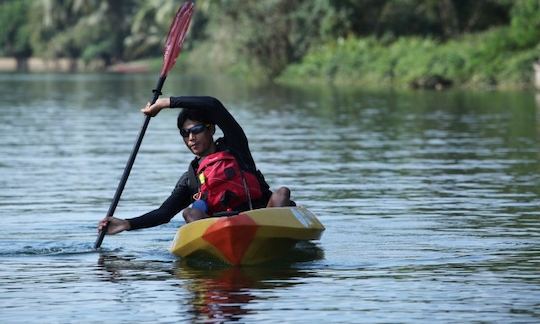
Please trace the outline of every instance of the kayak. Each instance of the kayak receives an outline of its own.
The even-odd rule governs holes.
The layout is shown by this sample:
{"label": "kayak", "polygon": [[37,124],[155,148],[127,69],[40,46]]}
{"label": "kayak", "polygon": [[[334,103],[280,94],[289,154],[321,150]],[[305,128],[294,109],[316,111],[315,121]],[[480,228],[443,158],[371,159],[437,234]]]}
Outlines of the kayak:
{"label": "kayak", "polygon": [[243,212],[233,216],[213,217],[192,222],[180,227],[177,232],[170,248],[171,253],[183,258],[198,257],[212,257],[231,265],[250,265],[262,263],[285,256],[297,243],[302,241],[319,240],[325,228],[313,213],[303,207],[282,207],[257,209]]}
{"label": "kayak", "polygon": [[217,259],[231,265],[250,265],[262,263],[285,256],[299,241],[319,240],[325,229],[313,213],[303,207],[278,207],[276,208],[264,208],[247,211],[231,216],[216,217],[208,218],[189,223],[179,228],[170,248],[171,253],[184,258],[195,257],[209,257]]}

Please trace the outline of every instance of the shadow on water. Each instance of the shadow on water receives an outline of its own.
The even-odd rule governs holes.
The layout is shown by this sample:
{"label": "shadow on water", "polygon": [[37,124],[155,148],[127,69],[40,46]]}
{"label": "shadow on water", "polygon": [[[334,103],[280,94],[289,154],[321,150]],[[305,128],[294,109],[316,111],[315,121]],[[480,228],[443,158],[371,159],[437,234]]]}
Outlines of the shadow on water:
{"label": "shadow on water", "polygon": [[301,284],[314,273],[310,269],[310,262],[321,260],[324,256],[323,250],[315,244],[310,242],[303,242],[295,247],[287,258],[274,262],[255,266],[233,267],[208,259],[178,259],[174,261],[141,260],[134,256],[121,256],[111,252],[101,252],[98,261],[99,276],[101,280],[116,283],[136,281],[153,281],[168,282],[182,290],[178,302],[183,305],[187,304],[191,308],[187,311],[195,322],[206,322],[239,321],[243,316],[252,313],[249,306],[265,299],[272,294],[279,295],[279,290]]}

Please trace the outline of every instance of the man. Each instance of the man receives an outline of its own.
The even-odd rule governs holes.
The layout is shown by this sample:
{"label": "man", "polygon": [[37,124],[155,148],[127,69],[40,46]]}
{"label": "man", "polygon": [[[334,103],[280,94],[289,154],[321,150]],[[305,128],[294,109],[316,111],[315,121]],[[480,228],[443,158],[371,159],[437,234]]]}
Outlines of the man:
{"label": "man", "polygon": [[[188,167],[188,171],[183,174],[170,195],[159,208],[136,218],[126,219],[107,217],[99,222],[98,227],[100,231],[108,224],[107,234],[114,234],[124,231],[152,227],[166,223],[182,210],[186,223],[212,216],[220,212],[248,210],[254,208],[290,206],[295,204],[290,199],[289,188],[283,187],[272,193],[262,174],[257,170],[248,145],[247,137],[240,126],[219,100],[210,97],[185,96],[158,99],[153,105],[148,104],[141,110],[144,114],[154,117],[164,108],[184,108],[178,116],[177,126],[185,144],[195,157]],[[215,141],[213,137],[216,124],[223,132],[224,136]],[[192,208],[186,208],[192,203]]]}

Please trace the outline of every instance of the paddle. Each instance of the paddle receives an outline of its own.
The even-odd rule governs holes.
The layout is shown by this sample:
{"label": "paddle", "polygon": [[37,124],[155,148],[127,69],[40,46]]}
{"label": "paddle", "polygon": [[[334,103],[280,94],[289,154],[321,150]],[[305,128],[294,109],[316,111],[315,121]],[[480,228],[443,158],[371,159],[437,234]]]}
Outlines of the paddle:
{"label": "paddle", "polygon": [[[190,23],[194,5],[194,1],[186,1],[179,9],[170,27],[166,42],[164,48],[163,64],[157,84],[156,89],[152,90],[153,96],[151,104],[155,103],[161,94],[161,90],[163,86],[168,73],[173,67],[180,52]],[[147,115],[135,143],[121,179],[119,183],[107,214],[107,216],[113,216],[115,210],[117,206],[133,165],[144,135],[148,126],[151,117]],[[99,234],[94,245],[95,250],[100,247],[107,231],[108,224]]]}

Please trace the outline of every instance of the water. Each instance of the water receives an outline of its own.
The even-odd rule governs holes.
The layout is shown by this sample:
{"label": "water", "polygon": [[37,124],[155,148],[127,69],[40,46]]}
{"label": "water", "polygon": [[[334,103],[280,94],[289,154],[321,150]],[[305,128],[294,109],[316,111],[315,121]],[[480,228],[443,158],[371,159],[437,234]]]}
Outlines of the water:
{"label": "water", "polygon": [[[321,241],[296,251],[291,260],[262,267],[220,268],[211,264],[193,264],[169,255],[167,248],[182,220],[179,216],[161,227],[106,237],[101,252],[93,251],[97,221],[105,215],[144,117],[137,111],[150,97],[156,76],[20,74],[0,74],[0,219],[0,319],[1,323],[57,322],[182,322],[393,323],[474,322],[527,323],[540,322],[540,105],[532,92],[407,92],[350,90],[329,87],[296,89],[281,87],[252,88],[229,80],[208,80],[171,76],[164,87],[165,94],[209,94],[220,98],[246,129],[255,160],[272,187],[290,186],[296,201],[312,210],[327,227]],[[166,198],[191,158],[174,128],[177,111],[165,110],[151,122],[116,213],[118,217],[135,217],[156,207]]]}

